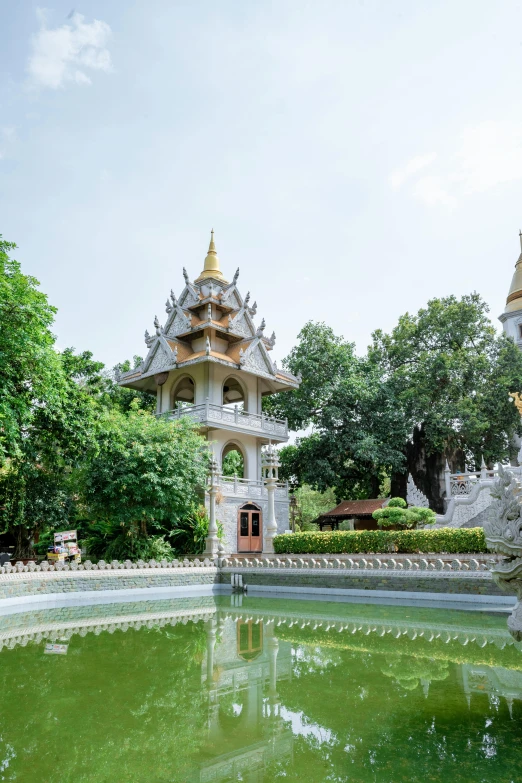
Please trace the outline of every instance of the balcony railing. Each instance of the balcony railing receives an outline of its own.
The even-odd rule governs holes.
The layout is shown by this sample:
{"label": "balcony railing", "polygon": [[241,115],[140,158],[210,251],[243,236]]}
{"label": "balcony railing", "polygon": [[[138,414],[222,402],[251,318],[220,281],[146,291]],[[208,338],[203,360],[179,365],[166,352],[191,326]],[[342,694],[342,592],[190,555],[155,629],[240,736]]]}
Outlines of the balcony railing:
{"label": "balcony railing", "polygon": [[[473,472],[452,473],[446,472],[446,493],[447,497],[465,497],[469,495],[477,483],[485,481],[492,481],[498,477],[498,469],[491,470],[483,468],[482,470]],[[521,476],[521,467],[509,466],[507,470],[517,476]]]}
{"label": "balcony railing", "polygon": [[[222,475],[218,477],[218,486],[223,496],[227,496],[264,499],[268,498],[267,488],[262,480],[252,480]],[[275,493],[275,499],[284,500],[288,500],[288,482],[276,484]]]}
{"label": "balcony railing", "polygon": [[240,428],[254,434],[258,433],[271,437],[284,439],[288,438],[288,427],[286,419],[279,419],[261,414],[257,414],[245,411],[237,406],[231,407],[218,405],[208,402],[198,405],[188,405],[165,412],[159,415],[171,419],[178,419],[184,416],[188,416],[202,423],[211,423],[223,427]]}

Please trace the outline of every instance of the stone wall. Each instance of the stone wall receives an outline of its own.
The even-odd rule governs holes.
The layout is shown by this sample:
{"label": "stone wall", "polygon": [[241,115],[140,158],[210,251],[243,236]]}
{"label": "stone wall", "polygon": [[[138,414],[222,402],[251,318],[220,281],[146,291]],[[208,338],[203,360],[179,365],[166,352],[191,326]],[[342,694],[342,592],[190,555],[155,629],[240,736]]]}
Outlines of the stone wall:
{"label": "stone wall", "polygon": [[145,588],[153,590],[168,587],[215,585],[217,581],[218,571],[214,565],[196,568],[159,569],[109,570],[98,570],[8,573],[0,575],[0,600],[31,596],[40,596],[48,594],[95,591],[141,589]]}
{"label": "stone wall", "polygon": [[[490,574],[472,573],[467,575],[461,574],[428,573],[418,572],[408,574],[404,573],[371,571],[353,573],[347,572],[307,571],[299,570],[286,572],[274,569],[259,569],[246,571],[241,569],[243,584],[249,587],[261,586],[310,588],[310,593],[319,588],[376,591],[389,591],[478,595],[505,595],[492,580]],[[230,573],[237,573],[233,569],[221,569],[219,579],[223,584],[230,583]]]}

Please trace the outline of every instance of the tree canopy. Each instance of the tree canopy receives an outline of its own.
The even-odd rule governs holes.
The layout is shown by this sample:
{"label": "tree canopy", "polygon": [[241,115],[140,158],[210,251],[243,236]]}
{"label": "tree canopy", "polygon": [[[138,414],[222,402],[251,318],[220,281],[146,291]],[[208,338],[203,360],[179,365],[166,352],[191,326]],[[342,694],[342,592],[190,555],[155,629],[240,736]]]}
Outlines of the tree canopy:
{"label": "tree canopy", "polygon": [[407,474],[411,472],[417,485],[427,495],[435,508],[442,511],[442,475],[446,458],[454,471],[468,465],[479,467],[483,455],[488,464],[511,457],[513,437],[520,429],[520,418],[508,394],[522,389],[522,353],[510,338],[496,332],[487,315],[488,307],[477,294],[432,300],[415,315],[405,313],[389,335],[377,329],[366,356],[358,357],[353,346],[322,323],[308,322],[298,336],[298,342],[283,363],[293,374],[302,373],[301,387],[263,403],[274,414],[288,418],[290,428],[307,432],[283,452],[283,476],[297,484],[308,484],[320,490],[334,486],[338,498],[379,497],[387,477],[392,479],[392,493],[405,497]]}

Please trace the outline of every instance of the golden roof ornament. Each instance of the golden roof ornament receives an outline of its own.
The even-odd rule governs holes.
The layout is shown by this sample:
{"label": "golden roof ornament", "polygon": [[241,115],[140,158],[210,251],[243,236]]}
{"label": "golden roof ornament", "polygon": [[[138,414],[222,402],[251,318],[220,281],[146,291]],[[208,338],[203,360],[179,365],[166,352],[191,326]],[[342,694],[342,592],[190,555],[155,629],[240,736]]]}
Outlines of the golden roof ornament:
{"label": "golden roof ornament", "polygon": [[221,272],[220,267],[219,257],[218,257],[214,240],[214,231],[212,228],[210,242],[206,258],[205,258],[203,271],[195,281],[197,283],[209,278],[216,279],[222,282],[228,283],[227,282]]}
{"label": "golden roof ornament", "polygon": [[506,302],[505,313],[521,309],[522,309],[522,231],[519,230],[519,237],[521,248],[521,253],[516,263],[513,277]]}

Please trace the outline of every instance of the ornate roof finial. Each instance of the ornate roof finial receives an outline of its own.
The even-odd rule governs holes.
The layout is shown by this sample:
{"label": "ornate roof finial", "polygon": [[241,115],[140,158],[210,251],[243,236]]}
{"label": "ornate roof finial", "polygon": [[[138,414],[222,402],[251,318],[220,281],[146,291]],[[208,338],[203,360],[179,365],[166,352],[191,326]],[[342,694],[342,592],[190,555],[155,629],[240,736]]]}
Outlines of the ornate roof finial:
{"label": "ornate roof finial", "polygon": [[522,250],[522,230],[519,229],[519,237],[521,248],[521,252]]}
{"label": "ornate roof finial", "polygon": [[226,282],[221,272],[220,267],[219,257],[218,257],[214,240],[214,231],[212,228],[211,233],[211,237],[207,254],[204,263],[204,269],[195,282],[197,283],[208,278],[213,278],[223,282]]}

